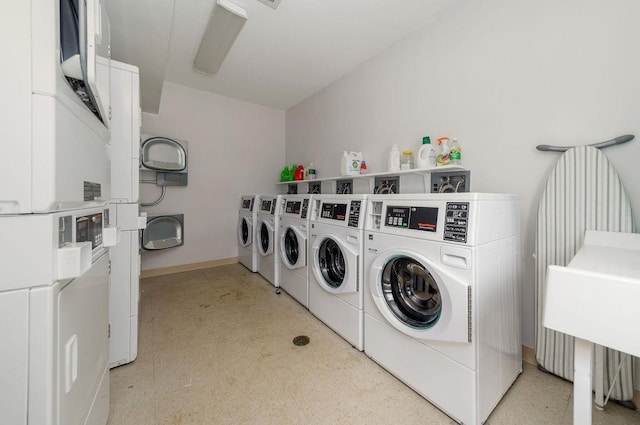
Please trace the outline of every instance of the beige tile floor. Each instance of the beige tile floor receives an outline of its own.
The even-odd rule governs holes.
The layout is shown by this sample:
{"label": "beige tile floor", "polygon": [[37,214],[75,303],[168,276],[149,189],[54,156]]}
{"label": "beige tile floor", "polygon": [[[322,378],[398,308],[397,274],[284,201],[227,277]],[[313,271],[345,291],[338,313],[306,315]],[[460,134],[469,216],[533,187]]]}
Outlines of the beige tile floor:
{"label": "beige tile floor", "polygon": [[[285,293],[275,295],[274,288],[259,276],[237,264],[142,280],[141,290],[139,355],[136,362],[111,370],[111,407],[109,425],[265,424],[368,424],[419,425],[454,424],[452,420],[335,334]],[[541,373],[535,367],[525,364],[524,371],[489,418],[486,424],[572,424],[572,385],[558,378]],[[610,403],[604,412],[594,411],[594,424],[640,424],[640,414]],[[292,344],[292,338],[306,334],[312,341],[302,348]]]}

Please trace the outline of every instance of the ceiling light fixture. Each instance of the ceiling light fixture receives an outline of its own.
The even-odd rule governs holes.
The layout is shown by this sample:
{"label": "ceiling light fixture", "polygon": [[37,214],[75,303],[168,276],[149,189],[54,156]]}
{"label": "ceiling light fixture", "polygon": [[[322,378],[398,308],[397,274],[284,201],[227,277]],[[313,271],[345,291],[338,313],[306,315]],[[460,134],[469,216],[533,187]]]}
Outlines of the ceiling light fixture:
{"label": "ceiling light fixture", "polygon": [[239,6],[227,0],[217,0],[204,33],[194,63],[194,69],[201,72],[212,75],[217,73],[230,49],[244,25],[247,19],[247,14],[245,10]]}
{"label": "ceiling light fixture", "polygon": [[277,8],[281,0],[258,0],[261,2],[275,9]]}

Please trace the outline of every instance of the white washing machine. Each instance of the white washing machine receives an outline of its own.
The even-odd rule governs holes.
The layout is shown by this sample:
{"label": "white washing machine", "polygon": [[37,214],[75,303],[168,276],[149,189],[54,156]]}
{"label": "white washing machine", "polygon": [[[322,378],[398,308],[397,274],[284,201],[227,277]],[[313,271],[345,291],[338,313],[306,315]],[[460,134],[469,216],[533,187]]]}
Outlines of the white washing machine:
{"label": "white washing machine", "polygon": [[484,422],[522,370],[520,323],[520,213],[518,196],[511,195],[467,193],[446,194],[390,195],[371,195],[368,201],[364,248],[365,280],[364,325],[365,353],[375,361],[458,422],[473,425],[478,425]]}
{"label": "white washing machine", "polygon": [[253,272],[258,272],[257,244],[254,241],[254,229],[256,228],[257,216],[257,195],[243,195],[241,198],[241,203],[239,211],[238,226],[237,230],[238,238],[238,262]]}
{"label": "white washing machine", "polygon": [[277,288],[279,285],[279,276],[276,272],[276,261],[280,261],[276,254],[277,250],[279,230],[279,212],[281,198],[277,195],[258,195],[257,200],[257,217],[254,236],[257,249],[257,272]]}
{"label": "white washing machine", "polygon": [[309,237],[309,308],[310,312],[359,350],[364,349],[363,334],[363,234],[367,195],[314,195],[312,202]]}
{"label": "white washing machine", "polygon": [[308,245],[309,213],[311,195],[282,195],[282,208],[279,223],[279,247],[278,254],[279,260],[276,264],[279,274],[279,284],[282,289],[303,305],[308,308],[308,264],[307,257]]}

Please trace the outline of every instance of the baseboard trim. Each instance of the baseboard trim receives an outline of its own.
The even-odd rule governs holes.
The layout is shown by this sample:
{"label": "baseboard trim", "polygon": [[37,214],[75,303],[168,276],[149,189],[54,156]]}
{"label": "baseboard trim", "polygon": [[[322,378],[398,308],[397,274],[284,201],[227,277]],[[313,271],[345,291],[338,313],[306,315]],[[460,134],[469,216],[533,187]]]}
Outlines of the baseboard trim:
{"label": "baseboard trim", "polygon": [[522,347],[522,360],[525,362],[534,366],[538,366],[538,363],[535,356],[535,349],[532,348],[524,345]]}
{"label": "baseboard trim", "polygon": [[229,258],[209,261],[174,266],[168,267],[144,270],[141,273],[141,279],[161,276],[183,272],[203,269],[238,263],[238,258],[236,257]]}

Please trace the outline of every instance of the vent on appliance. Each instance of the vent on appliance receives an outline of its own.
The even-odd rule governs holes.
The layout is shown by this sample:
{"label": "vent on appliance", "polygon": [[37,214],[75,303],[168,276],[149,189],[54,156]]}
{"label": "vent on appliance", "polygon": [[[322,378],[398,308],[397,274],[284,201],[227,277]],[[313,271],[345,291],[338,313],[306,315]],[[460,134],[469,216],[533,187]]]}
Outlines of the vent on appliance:
{"label": "vent on appliance", "polygon": [[375,177],[375,183],[374,194],[395,194],[399,193],[399,176],[391,176],[389,177]]}
{"label": "vent on appliance", "polygon": [[309,183],[309,187],[308,192],[310,194],[321,194],[321,184],[320,182],[317,182],[313,183]]}
{"label": "vent on appliance", "polygon": [[349,179],[347,180],[338,180],[336,184],[336,194],[352,194],[353,192],[353,180]]}
{"label": "vent on appliance", "polygon": [[274,9],[276,9],[279,5],[281,1],[282,0],[258,0],[258,1],[271,7]]}

